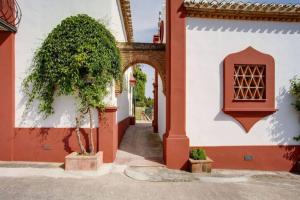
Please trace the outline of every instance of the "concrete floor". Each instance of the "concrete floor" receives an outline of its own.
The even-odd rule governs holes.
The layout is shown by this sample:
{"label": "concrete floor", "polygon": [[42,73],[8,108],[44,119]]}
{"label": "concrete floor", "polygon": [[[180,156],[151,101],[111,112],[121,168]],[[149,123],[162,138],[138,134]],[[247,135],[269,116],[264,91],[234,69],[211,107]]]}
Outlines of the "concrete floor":
{"label": "concrete floor", "polygon": [[137,122],[135,126],[130,126],[124,136],[116,156],[115,164],[124,164],[130,166],[162,166],[163,162],[163,150],[162,143],[157,133],[153,133],[152,123],[147,122]]}
{"label": "concrete floor", "polygon": [[175,170],[168,170],[161,164],[162,152],[162,147],[157,135],[152,133],[151,128],[148,124],[137,124],[136,127],[130,127],[125,136],[115,163],[111,164],[106,164],[97,172],[66,172],[56,164],[0,163],[0,200],[28,200],[55,199],[53,200],[67,199],[78,200],[101,199],[115,200],[120,199],[124,200],[128,199],[132,200],[139,199],[145,200],[162,199],[170,199],[175,200],[180,199],[197,200],[201,199],[210,200],[250,200],[254,199],[263,200],[296,200],[300,199],[300,176],[284,172],[241,171],[227,170],[213,170],[212,174],[199,175]]}

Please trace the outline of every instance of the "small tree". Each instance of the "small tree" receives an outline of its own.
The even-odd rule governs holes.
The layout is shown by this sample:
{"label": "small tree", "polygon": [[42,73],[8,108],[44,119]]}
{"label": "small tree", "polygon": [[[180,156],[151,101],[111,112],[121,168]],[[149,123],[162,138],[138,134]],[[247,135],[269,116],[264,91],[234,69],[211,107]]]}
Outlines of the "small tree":
{"label": "small tree", "polygon": [[91,109],[95,108],[103,110],[104,106],[103,100],[107,93],[107,89],[111,84],[114,79],[119,80],[120,74],[120,57],[118,47],[117,49],[115,39],[111,33],[100,23],[94,19],[86,15],[79,15],[69,17],[62,21],[47,37],[40,47],[35,53],[30,73],[23,82],[24,92],[28,95],[27,110],[35,99],[39,101],[39,111],[44,114],[45,118],[54,113],[53,104],[55,96],[66,95],[72,95],[76,97],[77,103],[78,113],[76,117],[76,133],[81,154],[88,154],[82,142],[80,130],[81,122],[85,114],[89,115],[90,126],[89,137],[89,153],[93,154],[94,150],[92,126],[92,116]]}
{"label": "small tree", "polygon": [[145,105],[145,98],[146,100],[145,94],[145,90],[147,79],[147,75],[141,70],[140,66],[136,66],[134,70],[133,75],[136,80],[135,92],[135,96],[137,103],[138,106],[144,107]]}
{"label": "small tree", "polygon": [[[295,98],[295,103],[293,104],[298,112],[299,110],[300,112],[300,78],[294,78],[291,82],[290,92]],[[294,139],[298,141],[300,141],[300,135],[294,138]]]}

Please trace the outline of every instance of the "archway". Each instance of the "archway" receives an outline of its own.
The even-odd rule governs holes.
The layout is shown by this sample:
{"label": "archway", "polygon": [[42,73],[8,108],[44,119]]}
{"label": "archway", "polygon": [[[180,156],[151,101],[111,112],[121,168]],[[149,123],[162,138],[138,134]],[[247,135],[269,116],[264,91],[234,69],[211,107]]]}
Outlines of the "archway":
{"label": "archway", "polygon": [[124,72],[130,67],[140,63],[148,64],[149,65],[156,69],[161,78],[163,83],[164,93],[166,92],[166,69],[165,64],[166,60],[165,51],[165,44],[143,43],[118,43],[118,45],[120,52],[121,62],[122,72]]}

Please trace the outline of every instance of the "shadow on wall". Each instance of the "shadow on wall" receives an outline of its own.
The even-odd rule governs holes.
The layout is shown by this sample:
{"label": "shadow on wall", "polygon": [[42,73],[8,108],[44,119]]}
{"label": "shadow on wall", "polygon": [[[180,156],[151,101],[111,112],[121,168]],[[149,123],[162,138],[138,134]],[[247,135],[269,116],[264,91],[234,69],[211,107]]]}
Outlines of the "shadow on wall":
{"label": "shadow on wall", "polygon": [[[23,139],[25,144],[27,140],[30,140],[30,144],[26,144],[39,148],[35,150],[47,151],[51,150],[56,151],[62,151],[62,146],[66,153],[70,153],[78,150],[75,131],[75,114],[76,106],[65,106],[65,102],[69,102],[75,104],[74,97],[68,96],[64,97],[57,97],[54,102],[55,113],[47,118],[43,118],[43,114],[38,112],[38,103],[35,101],[32,106],[27,110],[22,113],[20,124],[16,125],[20,127],[15,128],[14,141],[16,145],[21,143]],[[82,141],[87,148],[89,146],[88,133],[89,130],[85,128],[81,128]],[[23,110],[22,106],[26,105],[27,98],[24,94],[21,100],[16,107],[20,110]],[[95,137],[98,137],[97,131],[94,127],[93,131],[94,133],[94,141],[97,141]],[[65,124],[69,124],[67,128],[57,128],[57,127]],[[82,124],[88,124],[88,118],[85,118]],[[96,124],[95,118],[93,118],[93,124]],[[22,90],[18,91],[23,94]]]}
{"label": "shadow on wall", "polygon": [[[280,88],[279,94],[276,98],[277,106],[278,111],[270,117],[270,125],[268,129],[270,133],[273,142],[281,145],[292,144],[297,142],[292,138],[300,133],[299,126],[294,125],[300,123],[298,114],[295,110],[292,104],[292,97],[286,89],[287,88]],[[300,158],[300,149],[295,146],[292,145],[288,146],[280,146],[285,149],[284,158],[293,162],[293,167],[292,171],[295,170],[296,163]]]}
{"label": "shadow on wall", "polygon": [[[300,124],[300,120],[299,115],[294,108],[292,104],[293,98],[289,93],[286,88],[280,88],[279,93],[276,98],[277,108],[279,110],[272,115],[264,118],[265,121],[270,124],[266,131],[269,133],[272,142],[278,144],[280,148],[283,148],[285,153],[282,155],[284,159],[291,161],[294,165],[290,171],[295,171],[297,166],[296,167],[296,162],[300,160],[300,147],[296,148],[297,145],[288,145],[291,144],[297,144],[297,142],[292,138],[300,134],[300,129],[298,124]],[[223,107],[223,62],[221,62],[219,66],[220,82],[220,112],[215,116],[214,121],[228,121],[233,122],[239,126],[241,130],[245,130],[244,129],[241,124],[233,118],[226,114],[222,111]]]}
{"label": "shadow on wall", "polygon": [[220,112],[215,116],[214,121],[229,121],[234,123],[238,126],[239,126],[241,130],[244,130],[243,126],[237,121],[232,117],[226,114],[222,111],[223,109],[223,94],[224,96],[223,87],[223,69],[223,60],[219,65],[219,72],[220,78],[219,76],[220,84],[220,93],[219,98],[220,96],[220,104],[219,102],[220,109],[219,107]]}
{"label": "shadow on wall", "polygon": [[300,27],[299,25],[295,23],[291,23],[277,22],[275,27],[274,22],[270,22],[248,21],[243,21],[221,20],[205,20],[193,19],[189,18],[188,21],[187,29],[189,30],[208,31],[213,31],[230,32],[235,31],[233,32],[262,33],[269,33],[292,34],[300,34]]}

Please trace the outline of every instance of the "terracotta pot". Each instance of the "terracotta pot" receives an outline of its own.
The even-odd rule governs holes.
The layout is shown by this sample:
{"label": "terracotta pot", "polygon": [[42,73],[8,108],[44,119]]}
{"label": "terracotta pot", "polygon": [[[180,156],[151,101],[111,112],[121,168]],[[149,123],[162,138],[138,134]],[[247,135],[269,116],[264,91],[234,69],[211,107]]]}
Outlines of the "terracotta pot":
{"label": "terracotta pot", "polygon": [[209,159],[211,158],[208,158],[208,156],[206,160],[195,160],[190,158],[189,161],[190,167],[190,171],[193,173],[204,173],[202,172],[210,173],[212,169],[212,166],[213,160]]}
{"label": "terracotta pot", "polygon": [[78,153],[76,152],[74,152],[65,157],[65,170],[70,171],[96,171],[102,165],[103,161],[103,152],[101,151],[93,155],[78,155]]}

